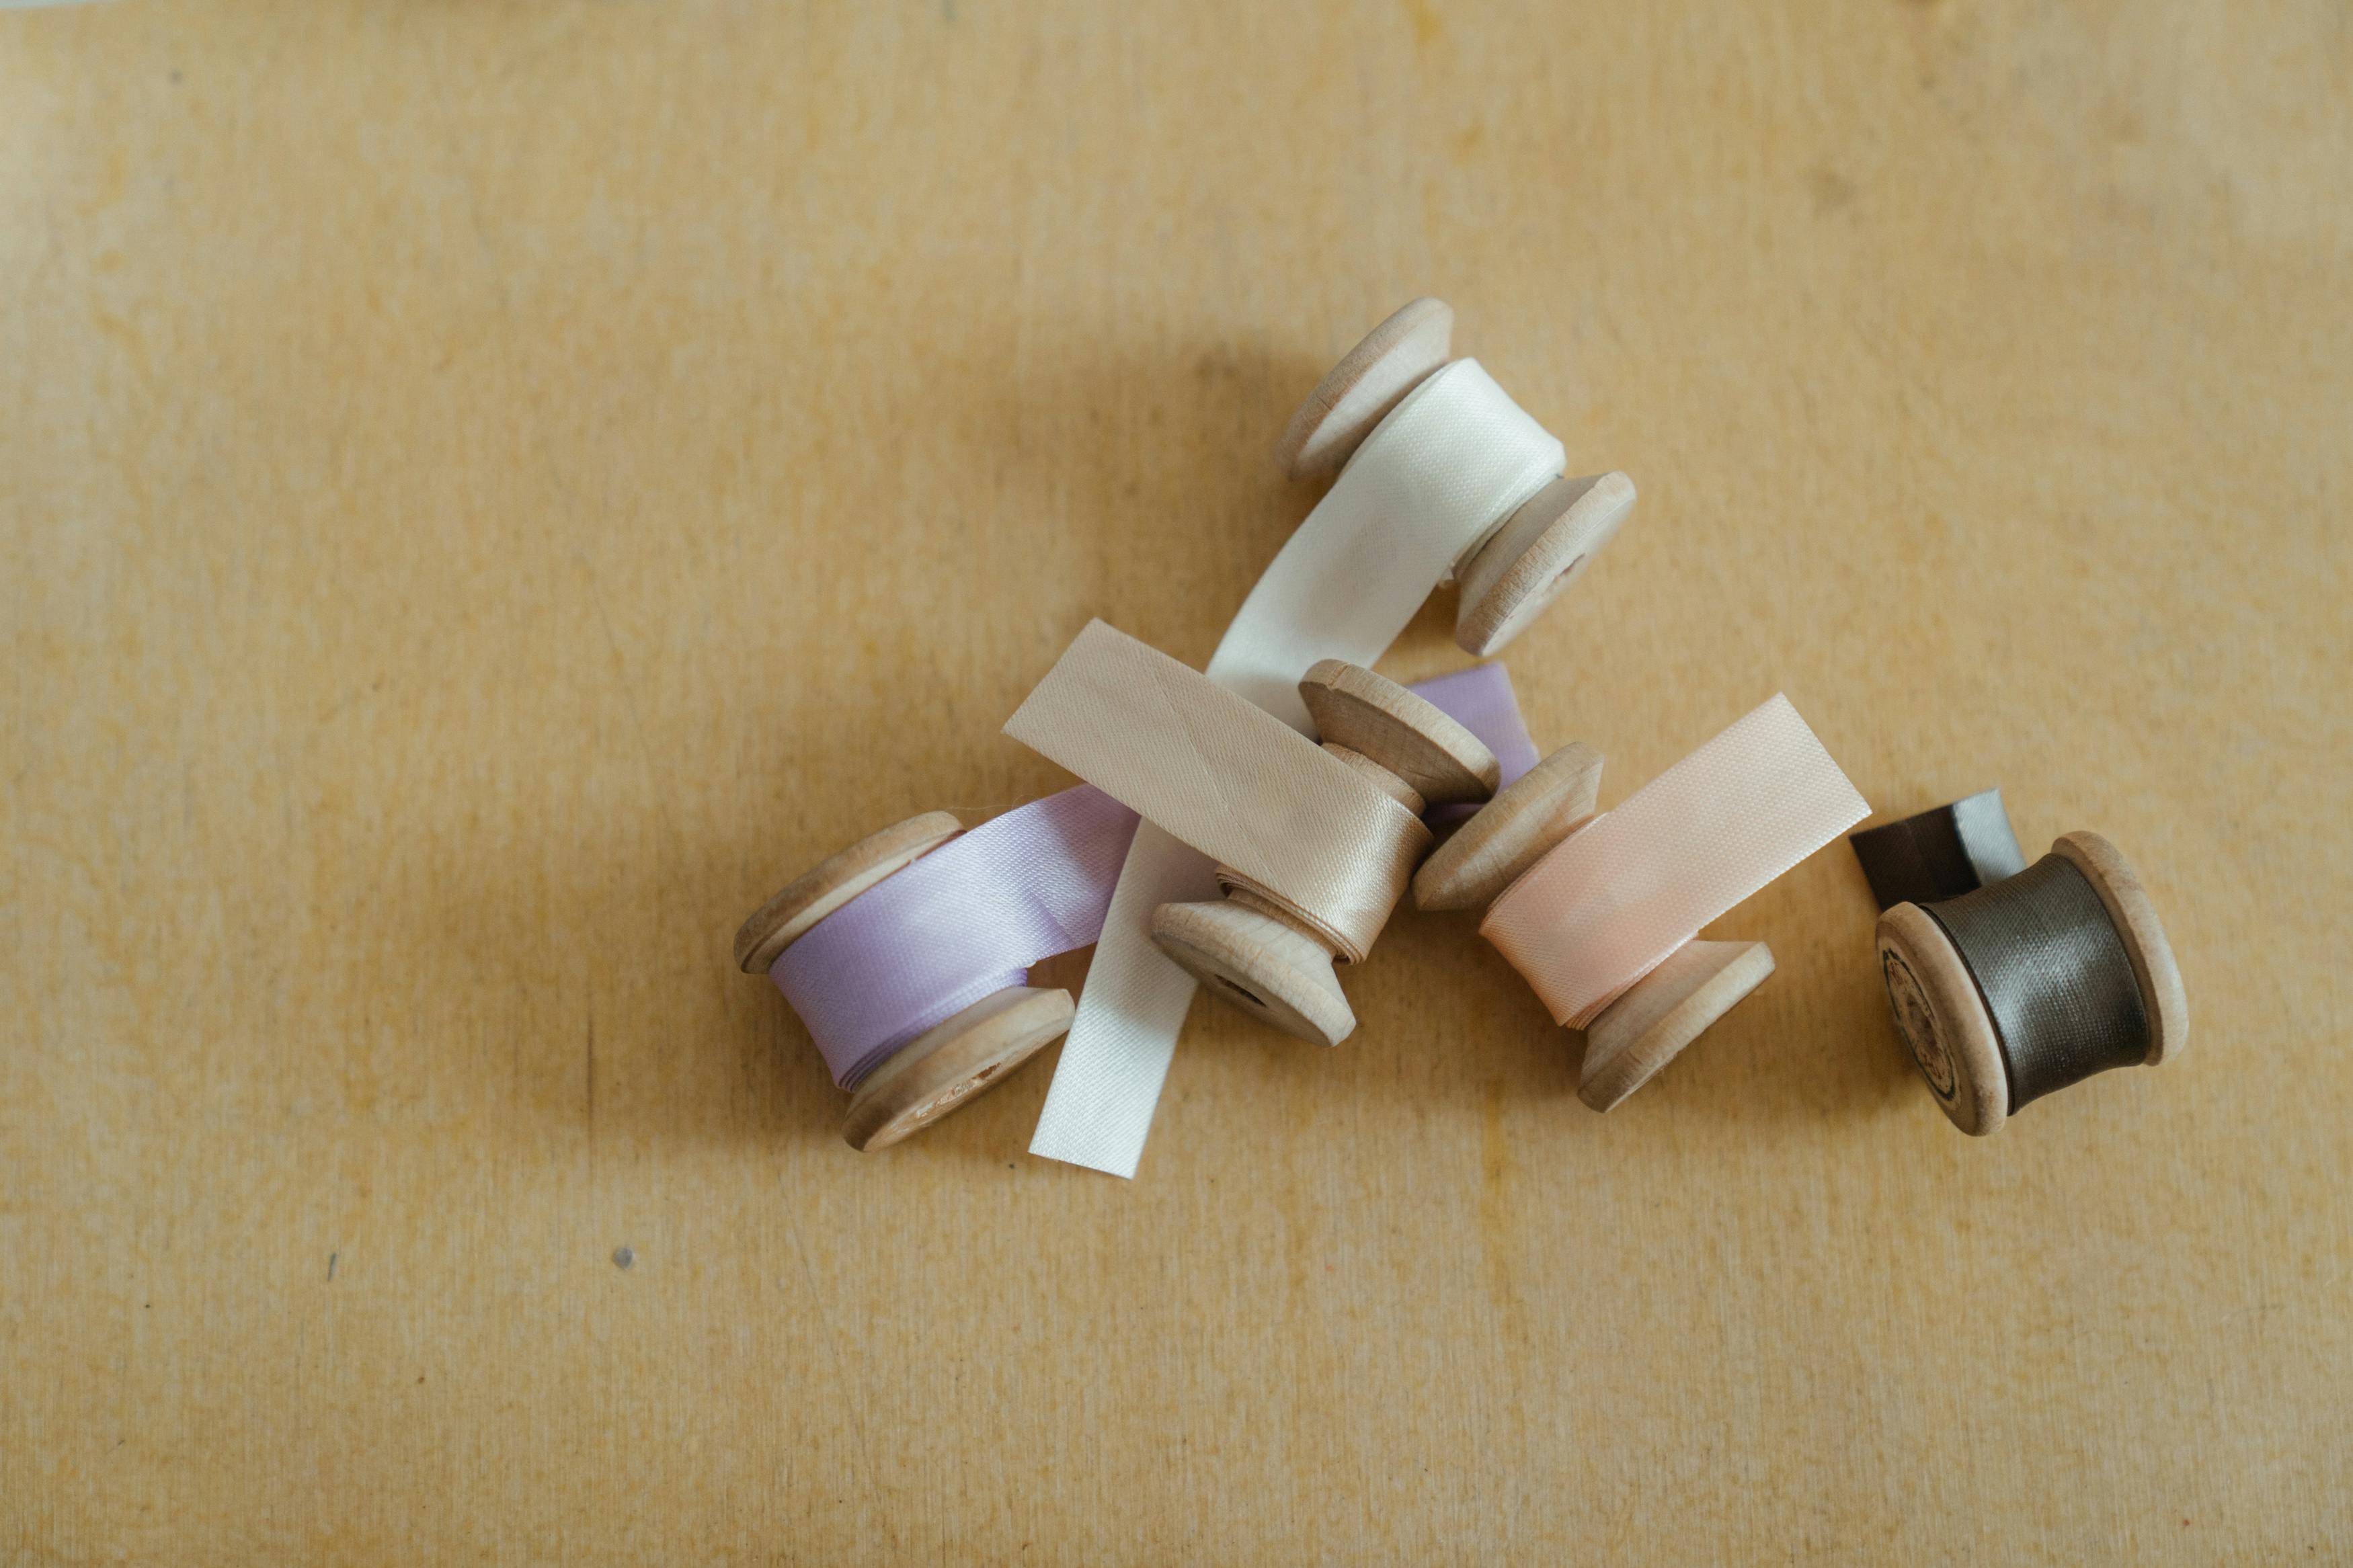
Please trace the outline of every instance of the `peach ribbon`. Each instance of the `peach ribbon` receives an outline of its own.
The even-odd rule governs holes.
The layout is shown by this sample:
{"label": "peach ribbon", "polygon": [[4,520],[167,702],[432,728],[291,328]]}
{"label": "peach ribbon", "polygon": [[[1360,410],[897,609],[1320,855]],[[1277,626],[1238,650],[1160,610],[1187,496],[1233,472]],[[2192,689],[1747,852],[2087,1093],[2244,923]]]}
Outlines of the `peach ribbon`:
{"label": "peach ribbon", "polygon": [[1702,930],[1868,816],[1869,807],[1785,696],[1777,694],[1549,852],[1498,898],[1480,931],[1526,979],[1558,1023],[1580,1029]]}

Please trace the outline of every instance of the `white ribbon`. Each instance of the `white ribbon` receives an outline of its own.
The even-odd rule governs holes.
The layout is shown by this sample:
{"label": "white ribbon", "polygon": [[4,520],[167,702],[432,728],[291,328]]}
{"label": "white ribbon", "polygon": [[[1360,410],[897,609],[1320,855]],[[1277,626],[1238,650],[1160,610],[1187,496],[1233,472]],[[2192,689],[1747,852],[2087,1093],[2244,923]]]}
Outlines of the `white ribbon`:
{"label": "white ribbon", "polygon": [[[1423,381],[1362,443],[1335,482],[1261,576],[1220,641],[1205,674],[1306,734],[1314,730],[1296,684],[1311,665],[1328,658],[1370,666],[1405,627],[1435,585],[1565,466],[1566,451],[1472,359],[1453,362]],[[1132,1178],[1197,981],[1154,946],[1147,928],[1157,905],[1218,898],[1211,863],[1146,821],[1132,843],[1029,1152]]]}

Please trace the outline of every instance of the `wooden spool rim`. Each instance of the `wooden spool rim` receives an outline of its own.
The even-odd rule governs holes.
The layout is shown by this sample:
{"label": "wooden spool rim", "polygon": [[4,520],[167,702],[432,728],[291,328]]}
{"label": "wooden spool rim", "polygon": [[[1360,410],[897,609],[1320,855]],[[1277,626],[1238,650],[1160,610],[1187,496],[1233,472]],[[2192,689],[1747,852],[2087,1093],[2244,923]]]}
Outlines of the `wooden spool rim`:
{"label": "wooden spool rim", "polygon": [[1505,788],[1437,847],[1416,872],[1411,888],[1416,906],[1424,910],[1486,908],[1523,874],[1593,817],[1604,758],[1584,742],[1572,742],[1553,752]]}
{"label": "wooden spool rim", "polygon": [[1223,901],[1161,905],[1152,915],[1151,931],[1155,943],[1173,960],[1208,984],[1217,995],[1285,1033],[1318,1045],[1335,1046],[1352,1034],[1356,1020],[1338,983],[1330,952],[1313,937],[1271,914],[1229,897]]}
{"label": "wooden spool rim", "polygon": [[733,942],[735,962],[745,973],[765,973],[789,945],[837,909],[963,831],[961,823],[952,813],[934,811],[919,815],[872,834],[820,862],[776,895],[744,922]]}
{"label": "wooden spool rim", "polygon": [[1441,300],[1426,297],[1410,301],[1376,327],[1329,371],[1287,423],[1275,448],[1276,462],[1291,479],[1302,479],[1339,468],[1377,425],[1420,382],[1448,362],[1454,312]]}
{"label": "wooden spool rim", "polygon": [[1421,817],[1429,805],[1424,797],[1398,773],[1381,763],[1345,746],[1324,741],[1321,748],[1398,803],[1417,818]]}
{"label": "wooden spool rim", "polygon": [[1656,1076],[1690,1044],[1758,987],[1776,969],[1771,950],[1762,942],[1687,942],[1605,1010],[1589,1026],[1578,1098],[1598,1113],[1611,1110]]}
{"label": "wooden spool rim", "polygon": [[2008,1075],[1995,1027],[1967,963],[1942,928],[1923,910],[1909,902],[1895,905],[1879,916],[1875,940],[1883,983],[1898,1031],[1937,1105],[1959,1130],[1973,1136],[1989,1136],[2002,1126],[2010,1113]]}
{"label": "wooden spool rim", "polygon": [[1484,800],[1495,791],[1501,766],[1490,749],[1477,736],[1438,707],[1402,686],[1360,666],[1326,658],[1311,667],[1297,687],[1324,741],[1353,751],[1393,773],[1431,805]]}
{"label": "wooden spool rim", "polygon": [[2098,894],[2130,960],[2149,1024],[2151,1041],[2143,1065],[2156,1066],[2187,1049],[2189,1026],[2185,988],[2171,949],[2146,889],[2120,850],[2097,832],[2080,830],[2063,835],[2052,844],[2052,851],[2076,866]]}
{"label": "wooden spool rim", "polygon": [[1468,563],[1462,574],[1455,636],[1458,646],[1478,658],[1489,658],[1507,645],[1578,578],[1630,516],[1637,499],[1634,485],[1625,474],[1612,471],[1597,477],[1556,479],[1523,505]]}
{"label": "wooden spool rim", "polygon": [[882,1064],[854,1093],[843,1124],[843,1138],[853,1149],[873,1152],[923,1130],[1007,1078],[1043,1047],[1069,1030],[1075,1006],[1068,990],[1014,986],[990,994],[915,1039]]}

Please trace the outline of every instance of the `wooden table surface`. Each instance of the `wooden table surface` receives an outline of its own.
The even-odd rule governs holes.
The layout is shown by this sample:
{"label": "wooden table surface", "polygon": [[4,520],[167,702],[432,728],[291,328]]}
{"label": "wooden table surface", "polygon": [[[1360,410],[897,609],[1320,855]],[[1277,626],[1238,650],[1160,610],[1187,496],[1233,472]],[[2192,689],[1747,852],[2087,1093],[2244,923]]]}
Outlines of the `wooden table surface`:
{"label": "wooden table surface", "polygon": [[[1493,1561],[2194,1563],[2353,1562],[2353,1004],[2342,978],[2353,891],[2353,25],[2337,0],[1346,6],[585,0],[111,4],[0,15],[0,1558],[13,1563]],[[1349,987],[1363,1025],[1324,1053],[1198,1003],[1136,1182],[1028,1158],[1047,1066],[887,1155],[842,1145],[839,1097],[781,997],[727,962],[737,921],[812,859],[918,809],[1002,810],[1064,782],[997,727],[1091,616],[1197,664],[1314,493],[1272,471],[1271,440],[1323,366],[1399,301],[1433,291],[1457,306],[1458,337],[1590,470],[1625,468],[1642,495],[1627,533],[1507,658],[1538,741],[1602,748],[1607,805],[1777,689],[1788,691],[1883,816],[1999,783],[2030,851],[2090,826],[2137,861],[2178,947],[2195,1025],[2180,1064],[2104,1076],[1973,1142],[1935,1110],[1883,1015],[1860,871],[1835,846],[1712,929],[1772,943],[1780,973],[1651,1087],[1605,1120],[1574,1100],[1578,1049],[1464,920],[1402,914]],[[1382,666],[1404,678],[1460,667],[1443,594]]]}

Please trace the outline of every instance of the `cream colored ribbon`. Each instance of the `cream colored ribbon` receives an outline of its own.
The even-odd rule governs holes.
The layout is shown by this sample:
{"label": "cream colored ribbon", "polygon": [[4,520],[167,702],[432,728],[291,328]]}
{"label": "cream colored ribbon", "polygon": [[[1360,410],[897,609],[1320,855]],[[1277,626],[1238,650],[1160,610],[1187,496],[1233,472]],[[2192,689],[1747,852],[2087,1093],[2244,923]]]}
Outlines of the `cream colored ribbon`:
{"label": "cream colored ribbon", "polygon": [[1419,818],[1356,770],[1258,707],[1166,655],[1098,620],[1090,624],[1006,724],[1005,732],[1063,766],[1191,849],[1240,875],[1242,885],[1271,893],[1335,937],[1347,955],[1360,961],[1377,938],[1432,840]]}
{"label": "cream colored ribbon", "polygon": [[[1359,447],[1334,485],[1260,579],[1210,658],[1205,675],[1304,734],[1312,727],[1295,684],[1312,664],[1328,658],[1370,666],[1409,623],[1434,586],[1566,465],[1563,447],[1514,403],[1474,360],[1445,365],[1409,394]],[[1196,982],[1151,943],[1148,921],[1157,905],[1217,897],[1210,862],[1146,820],[1134,840],[1031,1144],[1031,1153],[1133,1177]]]}
{"label": "cream colored ribbon", "polygon": [[1702,930],[1869,815],[1868,806],[1786,697],[1778,693],[1556,847],[1496,899],[1480,930],[1528,981],[1557,1023],[1581,1028]]}

